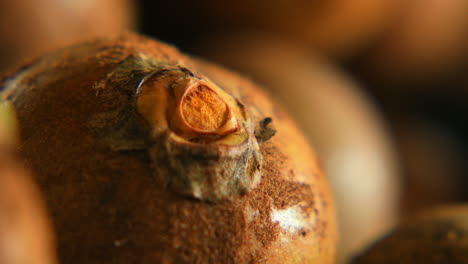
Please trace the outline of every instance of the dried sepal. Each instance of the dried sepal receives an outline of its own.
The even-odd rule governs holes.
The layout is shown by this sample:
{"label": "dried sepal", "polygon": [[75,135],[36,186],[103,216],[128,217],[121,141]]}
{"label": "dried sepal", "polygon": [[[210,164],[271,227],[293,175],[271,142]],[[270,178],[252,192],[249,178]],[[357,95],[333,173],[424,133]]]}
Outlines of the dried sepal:
{"label": "dried sepal", "polygon": [[185,68],[174,69],[157,71],[143,81],[138,89],[137,110],[150,126],[151,136],[154,144],[151,148],[151,156],[154,161],[168,160],[169,167],[160,168],[159,175],[171,188],[180,193],[199,199],[213,201],[232,199],[246,193],[258,184],[260,180],[261,157],[252,122],[242,104],[204,76],[196,76]]}
{"label": "dried sepal", "polygon": [[[258,128],[255,133],[255,125],[248,114],[244,105],[206,77],[191,72],[183,63],[170,65],[149,60],[145,57],[131,56],[118,65],[105,79],[96,85],[96,93],[104,97],[121,98],[121,103],[110,102],[111,107],[109,111],[100,113],[91,117],[88,124],[108,147],[115,151],[123,151],[144,150],[149,151],[155,170],[155,177],[178,193],[198,199],[211,201],[230,200],[248,192],[259,183],[262,158],[259,150],[258,131],[265,128]],[[163,161],[171,166],[156,166]],[[265,138],[261,137],[262,142],[270,137]]]}

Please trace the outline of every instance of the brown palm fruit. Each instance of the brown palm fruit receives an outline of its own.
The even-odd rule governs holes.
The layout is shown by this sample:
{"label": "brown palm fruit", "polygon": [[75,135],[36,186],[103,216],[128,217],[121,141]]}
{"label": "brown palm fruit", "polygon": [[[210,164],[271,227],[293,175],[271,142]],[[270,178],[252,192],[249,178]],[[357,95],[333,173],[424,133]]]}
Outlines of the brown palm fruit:
{"label": "brown palm fruit", "polygon": [[468,264],[468,205],[453,205],[433,209],[423,212],[418,215],[411,218],[404,222],[395,230],[387,236],[373,245],[353,261],[353,264],[371,264],[378,263],[386,264],[403,263],[426,264],[443,264],[447,263],[456,264]]}
{"label": "brown palm fruit", "polygon": [[3,0],[0,3],[0,54],[2,59],[0,63],[0,70],[13,66],[19,61],[51,51],[57,48],[90,38],[101,36],[114,36],[134,27],[135,21],[134,15],[135,9],[133,0],[66,0],[17,0],[13,1]]}
{"label": "brown palm fruit", "polygon": [[[356,0],[352,1],[344,0],[292,0],[288,1],[280,0],[264,0],[250,1],[246,0],[230,1],[203,0],[199,1],[169,1],[159,2],[142,0],[143,23],[144,31],[158,35],[167,35],[168,39],[174,40],[181,38],[175,32],[183,31],[196,32],[197,36],[201,32],[210,33],[214,31],[223,32],[234,30],[260,30],[283,35],[288,38],[301,42],[328,55],[340,58],[350,57],[366,47],[390,26],[399,11],[402,0]],[[177,19],[171,18],[172,14],[177,14]]]}
{"label": "brown palm fruit", "polygon": [[56,262],[54,239],[48,217],[45,211],[44,205],[36,186],[32,181],[29,174],[20,163],[15,151],[17,140],[15,118],[10,105],[4,102],[0,102],[0,263],[5,264],[18,264],[22,263],[35,264],[55,264]]}
{"label": "brown palm fruit", "polygon": [[[213,37],[206,43],[201,43],[200,50],[204,56],[240,71],[269,88],[282,101],[303,130],[308,138],[317,148],[319,155],[322,159],[336,197],[338,216],[340,227],[340,259],[344,261],[396,223],[398,217],[399,187],[398,168],[392,145],[384,124],[375,107],[355,83],[323,58],[312,55],[299,45],[268,35],[257,33]],[[213,44],[208,49],[207,43]]]}
{"label": "brown palm fruit", "polygon": [[334,263],[337,237],[333,203],[327,180],[316,162],[316,157],[295,125],[277,104],[252,83],[209,63],[182,55],[174,48],[143,37],[129,34],[115,39],[104,39],[64,49],[37,60],[4,80],[5,96],[17,109],[24,155],[33,168],[45,193],[54,217],[58,234],[60,260],[65,263]]}
{"label": "brown palm fruit", "polygon": [[448,89],[447,83],[431,88],[433,81],[440,81],[453,78],[453,75],[468,63],[468,51],[466,47],[468,43],[468,2],[464,0],[417,0],[415,1],[406,1],[404,8],[397,23],[395,23],[369,53],[364,61],[366,77],[376,82],[379,89],[387,88],[386,94],[411,94],[418,93],[424,95],[430,89],[439,89],[443,91]]}

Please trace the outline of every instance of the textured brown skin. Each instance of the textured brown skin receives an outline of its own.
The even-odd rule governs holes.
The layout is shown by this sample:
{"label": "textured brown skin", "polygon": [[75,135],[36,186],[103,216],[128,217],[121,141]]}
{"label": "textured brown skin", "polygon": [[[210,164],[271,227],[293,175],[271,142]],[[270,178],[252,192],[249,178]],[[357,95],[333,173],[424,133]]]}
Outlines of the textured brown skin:
{"label": "textured brown skin", "polygon": [[[291,263],[333,263],[337,238],[334,207],[327,181],[317,164],[315,155],[307,146],[306,141],[292,122],[277,105],[256,86],[232,73],[198,60],[193,61],[173,48],[139,36],[127,35],[117,39],[102,40],[62,50],[34,62],[15,75],[5,78],[3,82],[7,97],[12,101],[18,112],[23,150],[25,156],[36,173],[54,217],[58,234],[60,260],[64,263]],[[118,87],[122,90],[102,90],[96,94],[95,85],[128,56],[139,54],[164,62],[184,65],[196,74],[202,73],[243,103],[256,123],[271,116],[278,134],[259,146],[263,156],[262,181],[251,192],[232,201],[211,203],[184,197],[159,184],[154,166],[168,166],[162,161],[152,165],[147,151],[112,151],[88,125],[90,118],[97,114],[130,102],[136,87]],[[304,219],[300,222],[306,227],[291,233],[283,230],[271,217],[272,210],[285,209],[300,204]],[[142,118],[135,117],[139,127]]]}
{"label": "textured brown skin", "polygon": [[[400,185],[396,158],[390,137],[386,131],[386,126],[374,106],[356,83],[326,60],[291,42],[263,33],[257,32],[253,34],[220,34],[207,39],[199,45],[201,54],[206,57],[243,73],[262,84],[281,100],[291,115],[298,123],[304,133],[316,148],[323,163],[335,194],[340,230],[339,260],[344,263],[352,256],[359,252],[369,243],[386,232],[397,223]],[[366,206],[355,206],[364,202]]]}
{"label": "textured brown skin", "polygon": [[468,208],[466,204],[464,205],[456,205],[441,207],[423,212],[401,224],[399,227],[386,237],[369,248],[353,261],[353,264],[368,264],[379,263],[386,264],[403,263],[426,264],[468,264]]}
{"label": "textured brown skin", "polygon": [[[33,264],[56,264],[55,242],[50,222],[41,196],[36,185],[32,180],[28,171],[22,165],[13,145],[13,142],[17,142],[16,136],[8,133],[14,130],[5,127],[12,125],[0,121],[0,263],[5,264],[20,264],[24,263]],[[0,112],[0,116],[6,113]]]}

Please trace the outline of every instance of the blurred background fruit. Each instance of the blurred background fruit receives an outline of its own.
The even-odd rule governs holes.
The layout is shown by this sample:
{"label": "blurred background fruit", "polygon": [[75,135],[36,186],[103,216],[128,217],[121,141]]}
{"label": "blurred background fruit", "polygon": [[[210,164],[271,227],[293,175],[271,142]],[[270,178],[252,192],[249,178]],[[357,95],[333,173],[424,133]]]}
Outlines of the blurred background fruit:
{"label": "blurred background fruit", "polygon": [[35,184],[30,177],[29,173],[22,165],[16,152],[17,134],[16,123],[12,107],[3,102],[0,102],[0,263],[5,264],[16,264],[20,263],[41,264],[56,264],[55,243],[51,226],[40,194]]}
{"label": "blurred background fruit", "polygon": [[231,1],[204,0],[198,1],[183,0],[175,1],[159,1],[141,0],[142,30],[147,33],[174,43],[184,48],[190,46],[190,39],[215,32],[222,33],[233,31],[260,30],[283,36],[302,43],[323,53],[341,59],[346,58],[365,48],[387,28],[394,19],[403,0],[315,0],[311,1],[305,0],[265,0],[249,1],[245,0]]}
{"label": "blurred background fruit", "polygon": [[87,39],[99,36],[112,36],[118,34],[123,30],[129,30],[136,27],[135,6],[133,0],[32,0],[0,0],[0,58],[0,71],[32,56],[36,56],[63,46]]}
{"label": "blurred background fruit", "polygon": [[454,205],[434,208],[420,213],[408,219],[401,224],[391,233],[365,251],[352,262],[354,264],[371,264],[380,263],[384,264],[405,263],[419,263],[432,264],[453,263],[459,264],[468,263],[468,206],[466,205]]}
{"label": "blurred background fruit", "polygon": [[392,143],[378,110],[355,82],[348,76],[320,56],[313,56],[303,47],[275,37],[257,32],[248,34],[225,34],[206,39],[197,45],[198,49],[196,53],[237,70],[263,85],[283,103],[297,121],[308,137],[311,143],[316,146],[335,193],[341,230],[340,258],[344,260],[384,232],[396,222],[398,217],[399,185],[398,167]]}
{"label": "blurred background fruit", "polygon": [[[468,65],[468,2],[464,0],[416,0],[406,2],[398,18],[388,31],[370,48],[362,59],[362,68],[365,72],[365,77],[377,85],[374,89],[388,89],[384,92],[390,94],[413,94],[418,93],[423,94],[433,89],[433,81],[444,82],[457,77],[461,74],[460,69]],[[443,89],[449,89],[449,87],[439,87]]]}
{"label": "blurred background fruit", "polygon": [[[319,147],[329,174],[354,170],[329,168],[353,157],[347,166],[365,168],[366,175],[372,175],[371,171],[380,171],[382,179],[401,179],[401,187],[391,186],[378,198],[393,204],[400,198],[400,207],[389,222],[394,222],[399,212],[405,215],[446,202],[468,201],[468,168],[464,161],[468,159],[468,103],[468,2],[464,0],[417,0],[411,1],[393,0],[324,0],[222,1],[206,0],[196,1],[104,0],[100,1],[82,0],[22,0],[14,1],[0,0],[0,39],[0,71],[27,57],[93,36],[115,35],[122,30],[135,28],[144,33],[176,45],[194,54],[208,55],[243,72],[271,89],[271,93],[279,97],[302,124],[304,130],[318,138],[314,144]],[[340,201],[352,191],[356,197],[367,197],[371,192],[364,188],[350,188],[350,184],[343,184],[344,191],[338,190],[336,195]],[[293,98],[290,92],[302,87],[311,82],[321,92],[311,98],[306,91]],[[253,43],[239,42],[239,35],[260,31],[268,32],[271,43],[260,44],[266,37],[249,35]],[[282,84],[285,88],[278,89],[286,76],[302,76],[294,80],[306,80],[294,86]],[[350,213],[341,208],[340,217],[352,227],[356,220],[344,216]],[[342,256],[359,246],[343,243]],[[245,60],[240,56],[252,56],[252,52],[258,52],[261,61]],[[362,213],[359,220],[363,223],[377,219]],[[361,202],[363,211],[375,201],[369,200]],[[369,158],[371,152],[380,153],[373,156],[375,160],[388,160],[380,163]],[[229,41],[243,44],[238,48],[233,48]],[[381,154],[395,151],[399,157],[396,161],[392,154]],[[316,97],[316,104],[302,103]],[[375,181],[369,181],[368,188],[373,190]],[[344,225],[344,242],[349,235]],[[223,49],[236,50],[232,53],[223,53]],[[353,138],[363,138],[353,143],[348,141]],[[368,143],[365,139],[365,134],[382,136],[369,136]],[[272,77],[265,77],[272,72],[278,72]],[[364,146],[357,154],[357,145]],[[317,117],[317,122],[306,121]],[[329,153],[356,153],[338,155]],[[391,136],[394,144],[388,143]],[[262,44],[266,50],[257,47]]]}
{"label": "blurred background fruit", "polygon": [[419,210],[426,209],[439,205],[465,200],[467,196],[466,190],[468,186],[465,175],[468,170],[465,157],[467,156],[466,149],[464,148],[460,138],[450,129],[429,121],[406,116],[396,120],[395,137],[398,143],[397,146],[399,150],[403,171],[404,187],[402,191],[401,206],[405,215],[410,215]]}

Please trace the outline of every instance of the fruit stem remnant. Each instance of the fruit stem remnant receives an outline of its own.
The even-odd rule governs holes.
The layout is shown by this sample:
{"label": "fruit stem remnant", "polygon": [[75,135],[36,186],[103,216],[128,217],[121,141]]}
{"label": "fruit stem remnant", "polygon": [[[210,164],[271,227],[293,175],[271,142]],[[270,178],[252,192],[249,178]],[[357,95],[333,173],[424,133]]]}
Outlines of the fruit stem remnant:
{"label": "fruit stem remnant", "polygon": [[179,81],[173,85],[178,102],[177,110],[175,115],[177,128],[189,134],[196,134],[200,136],[209,134],[221,136],[232,132],[237,129],[236,119],[233,115],[230,108],[222,98],[218,94],[205,84],[194,78]]}
{"label": "fruit stem remnant", "polygon": [[259,183],[262,159],[257,140],[253,123],[242,104],[237,100],[204,76],[196,76],[184,67],[158,69],[143,80],[138,88],[137,99],[137,112],[150,124],[153,145],[150,151],[154,164],[166,160],[170,165],[170,169],[163,169],[157,172],[158,177],[176,192],[202,200],[208,200],[214,202],[222,200],[231,200],[249,191]]}

